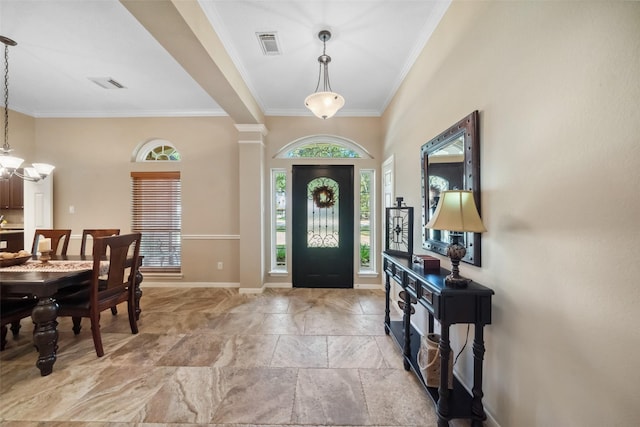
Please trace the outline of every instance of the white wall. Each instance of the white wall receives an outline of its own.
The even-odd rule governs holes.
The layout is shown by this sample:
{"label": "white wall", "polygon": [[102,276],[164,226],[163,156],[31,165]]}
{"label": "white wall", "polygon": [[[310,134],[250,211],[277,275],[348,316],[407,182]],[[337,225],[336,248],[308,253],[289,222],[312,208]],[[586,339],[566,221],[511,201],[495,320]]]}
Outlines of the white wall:
{"label": "white wall", "polygon": [[[485,407],[501,426],[636,426],[640,417],[640,327],[640,225],[640,139],[640,2],[483,2],[454,2],[384,116],[385,142],[384,157],[394,154],[396,162],[396,192],[405,194],[408,205],[420,206],[419,146],[473,110],[480,110],[482,214],[487,230],[482,239],[482,268],[463,265],[460,273],[494,289],[493,324],[486,328]],[[470,385],[472,352],[468,350],[456,369]],[[453,345],[461,347],[466,329],[458,325]]]}

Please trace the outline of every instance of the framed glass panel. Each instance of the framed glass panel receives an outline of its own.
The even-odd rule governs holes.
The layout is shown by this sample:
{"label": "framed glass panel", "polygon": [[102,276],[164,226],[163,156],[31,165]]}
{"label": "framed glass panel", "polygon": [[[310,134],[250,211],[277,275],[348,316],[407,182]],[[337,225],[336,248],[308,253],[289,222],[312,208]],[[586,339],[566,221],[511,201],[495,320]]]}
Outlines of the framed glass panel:
{"label": "framed glass panel", "polygon": [[286,188],[287,180],[286,171],[283,169],[273,169],[271,178],[272,190],[272,228],[271,269],[274,270],[286,271],[287,267],[287,248],[286,244],[287,222],[286,212],[287,198]]}
{"label": "framed glass panel", "polygon": [[359,267],[361,271],[372,271],[374,268],[374,258],[370,255],[375,252],[373,247],[375,240],[373,235],[374,231],[371,225],[373,222],[373,216],[374,174],[374,170],[368,169],[360,171],[360,209],[359,228],[360,240]]}
{"label": "framed glass panel", "polygon": [[321,177],[312,180],[307,185],[307,246],[310,248],[339,248],[339,184],[334,180],[327,177]]}

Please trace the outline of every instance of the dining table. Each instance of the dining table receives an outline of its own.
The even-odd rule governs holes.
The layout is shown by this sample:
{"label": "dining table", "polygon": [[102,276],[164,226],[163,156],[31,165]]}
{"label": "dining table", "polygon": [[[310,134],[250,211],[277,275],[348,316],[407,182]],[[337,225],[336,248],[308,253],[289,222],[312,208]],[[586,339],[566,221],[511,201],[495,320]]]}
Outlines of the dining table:
{"label": "dining table", "polygon": [[[56,301],[56,294],[65,288],[89,285],[93,267],[93,260],[91,256],[69,255],[52,255],[50,260],[43,262],[34,256],[22,264],[0,268],[0,298],[9,300],[13,298],[30,297],[37,298],[38,302],[32,310],[32,320],[34,324],[33,341],[38,354],[36,365],[43,377],[51,374],[57,357],[58,341],[57,321],[58,305]],[[135,300],[136,320],[140,317],[140,301],[142,294],[140,287],[143,277],[138,268],[135,283]],[[100,269],[108,269],[107,261]]]}

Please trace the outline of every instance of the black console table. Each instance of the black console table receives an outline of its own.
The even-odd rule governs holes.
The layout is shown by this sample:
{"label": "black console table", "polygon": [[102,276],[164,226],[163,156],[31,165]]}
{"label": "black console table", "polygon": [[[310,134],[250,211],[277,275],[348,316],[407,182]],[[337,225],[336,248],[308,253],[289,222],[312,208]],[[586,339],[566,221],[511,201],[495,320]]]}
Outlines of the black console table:
{"label": "black console table", "polygon": [[[412,263],[410,259],[401,258],[383,252],[386,297],[385,318],[385,332],[392,335],[403,350],[405,369],[414,371],[436,405],[439,427],[448,426],[449,419],[458,418],[471,419],[474,427],[481,426],[486,417],[482,401],[483,394],[482,385],[483,358],[485,350],[483,335],[483,326],[491,323],[491,298],[495,291],[471,281],[467,288],[460,289],[445,287],[444,280],[449,271],[441,268],[439,272],[425,272],[421,265]],[[427,387],[417,362],[417,355],[420,345],[420,335],[411,324],[412,304],[420,304],[428,313],[428,333],[434,332],[434,319],[441,324],[441,336],[439,347],[441,360],[440,388]],[[475,335],[473,344],[474,370],[473,386],[471,396],[454,375],[453,390],[448,389],[449,375],[447,367],[452,355],[449,338],[449,327],[457,323],[474,324]],[[395,280],[403,288],[406,296],[403,311],[403,321],[390,321],[390,300],[391,280]]]}

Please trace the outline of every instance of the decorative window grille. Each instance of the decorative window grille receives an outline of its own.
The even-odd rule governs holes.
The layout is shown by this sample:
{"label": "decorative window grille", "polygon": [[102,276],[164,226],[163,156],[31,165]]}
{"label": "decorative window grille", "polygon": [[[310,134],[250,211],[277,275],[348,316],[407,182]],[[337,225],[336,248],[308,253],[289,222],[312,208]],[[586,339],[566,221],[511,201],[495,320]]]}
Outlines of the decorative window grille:
{"label": "decorative window grille", "polygon": [[307,185],[307,245],[311,248],[338,248],[340,243],[339,240],[339,186],[335,180],[327,177],[322,177],[311,180]]}
{"label": "decorative window grille", "polygon": [[175,147],[168,145],[159,145],[149,151],[145,157],[145,161],[180,161],[181,159],[180,154]]}
{"label": "decorative window grille", "polygon": [[290,150],[285,156],[289,158],[361,158],[360,154],[349,148],[335,143],[313,142]]}
{"label": "decorative window grille", "polygon": [[181,269],[181,187],[180,172],[132,172],[132,231],[142,233],[140,254],[144,256],[141,270],[146,272],[169,273],[179,273]]}
{"label": "decorative window grille", "polygon": [[132,161],[139,162],[169,162],[181,161],[181,155],[177,148],[169,141],[160,139],[152,139],[140,145],[136,148],[132,156]]}

